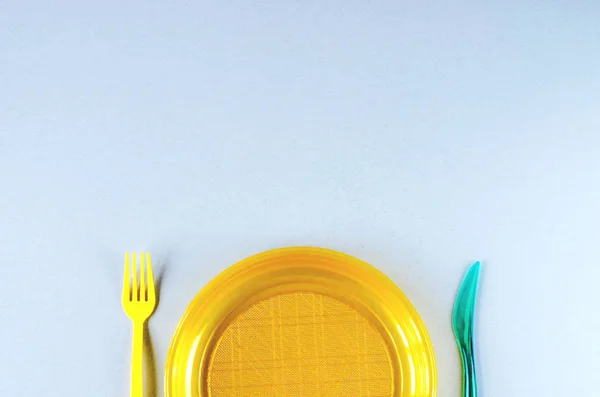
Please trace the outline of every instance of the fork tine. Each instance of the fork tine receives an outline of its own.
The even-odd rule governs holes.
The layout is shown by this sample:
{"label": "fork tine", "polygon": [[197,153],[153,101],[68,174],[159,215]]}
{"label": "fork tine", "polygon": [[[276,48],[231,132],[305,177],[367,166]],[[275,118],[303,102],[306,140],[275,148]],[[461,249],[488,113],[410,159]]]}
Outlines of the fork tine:
{"label": "fork tine", "polygon": [[123,290],[122,295],[124,300],[128,300],[130,301],[132,296],[131,291],[131,275],[129,258],[129,254],[127,251],[126,256],[125,263],[125,267],[123,281]]}
{"label": "fork tine", "polygon": [[140,291],[139,293],[141,302],[142,301],[147,301],[147,296],[145,282],[145,273],[144,269],[146,266],[145,254],[141,252],[140,257]]}
{"label": "fork tine", "polygon": [[148,291],[147,298],[149,300],[154,300],[155,298],[155,288],[153,276],[152,267],[150,257],[150,255],[147,251],[146,255],[147,273],[148,282],[147,285],[147,293]]}
{"label": "fork tine", "polygon": [[139,288],[137,278],[137,255],[134,251],[134,253],[132,253],[133,269],[132,278],[132,292],[133,290],[132,297],[132,301],[138,301],[139,299]]}

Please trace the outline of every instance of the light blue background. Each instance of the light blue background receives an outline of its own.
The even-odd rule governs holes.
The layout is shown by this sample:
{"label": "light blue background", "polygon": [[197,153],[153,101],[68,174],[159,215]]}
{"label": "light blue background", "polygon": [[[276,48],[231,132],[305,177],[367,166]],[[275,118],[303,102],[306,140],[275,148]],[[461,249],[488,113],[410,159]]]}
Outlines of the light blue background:
{"label": "light blue background", "polygon": [[163,273],[161,303],[150,324],[162,397],[162,375],[170,338],[189,300],[216,274],[239,259],[270,248],[306,244],[330,247],[358,256],[385,271],[407,294],[424,318],[434,342],[439,372],[439,397],[460,395],[459,363],[449,321],[456,289],[466,267],[476,259],[485,262],[477,316],[481,391],[484,396],[597,396],[600,370],[600,186],[600,5],[589,0],[522,3],[349,1],[124,2],[3,2],[0,14],[0,396],[126,396],[129,390],[130,324],[119,305],[124,251],[148,250],[154,255],[157,273]]}

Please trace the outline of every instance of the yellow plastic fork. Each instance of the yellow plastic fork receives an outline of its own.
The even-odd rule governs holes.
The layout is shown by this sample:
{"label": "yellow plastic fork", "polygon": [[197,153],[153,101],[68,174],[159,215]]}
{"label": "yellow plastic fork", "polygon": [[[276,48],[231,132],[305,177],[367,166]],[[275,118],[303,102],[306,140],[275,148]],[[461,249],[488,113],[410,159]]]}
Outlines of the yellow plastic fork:
{"label": "yellow plastic fork", "polygon": [[130,397],[143,397],[143,366],[144,324],[154,311],[156,304],[156,296],[150,257],[149,253],[140,253],[139,279],[138,276],[138,268],[137,257],[135,253],[131,253],[131,266],[130,263],[130,255],[126,252],[124,279],[122,297],[122,304],[125,312],[133,323],[133,341],[131,370],[132,368]]}

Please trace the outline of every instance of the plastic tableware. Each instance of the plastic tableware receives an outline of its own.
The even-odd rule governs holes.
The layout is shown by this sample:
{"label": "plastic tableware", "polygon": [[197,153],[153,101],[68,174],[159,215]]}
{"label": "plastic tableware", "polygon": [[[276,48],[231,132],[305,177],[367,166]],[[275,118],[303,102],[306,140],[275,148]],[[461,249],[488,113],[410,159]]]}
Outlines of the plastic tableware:
{"label": "plastic tableware", "polygon": [[476,299],[480,270],[480,263],[476,262],[467,270],[458,292],[452,316],[452,326],[461,359],[462,371],[462,397],[477,397],[478,392],[476,375],[474,345],[474,316]]}
{"label": "plastic tableware", "polygon": [[153,275],[150,257],[149,253],[141,253],[139,257],[139,267],[136,253],[131,253],[131,264],[129,253],[126,253],[124,276],[122,295],[122,305],[125,312],[132,321],[133,327],[131,374],[130,397],[143,397],[143,364],[144,330],[145,323],[152,314],[156,307],[156,295]]}
{"label": "plastic tableware", "polygon": [[434,397],[436,393],[436,370],[432,345],[424,324],[412,304],[394,283],[383,274],[363,261],[332,250],[309,247],[291,247],[264,252],[241,261],[224,271],[203,288],[188,306],[177,328],[169,349],[165,378],[166,397],[214,397],[349,396]]}

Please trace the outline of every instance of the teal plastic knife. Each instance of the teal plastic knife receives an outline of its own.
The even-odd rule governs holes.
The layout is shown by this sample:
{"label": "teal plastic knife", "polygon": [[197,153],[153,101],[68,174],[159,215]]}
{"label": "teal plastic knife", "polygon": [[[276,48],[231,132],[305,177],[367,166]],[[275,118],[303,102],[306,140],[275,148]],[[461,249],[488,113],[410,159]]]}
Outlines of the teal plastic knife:
{"label": "teal plastic knife", "polygon": [[452,326],[458,347],[462,366],[462,397],[477,397],[478,392],[477,386],[473,334],[474,334],[474,319],[476,298],[479,280],[480,270],[480,262],[475,262],[467,271],[458,292],[453,311],[452,318]]}

